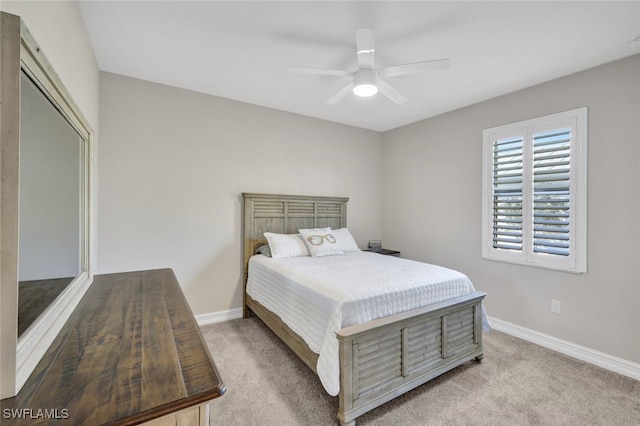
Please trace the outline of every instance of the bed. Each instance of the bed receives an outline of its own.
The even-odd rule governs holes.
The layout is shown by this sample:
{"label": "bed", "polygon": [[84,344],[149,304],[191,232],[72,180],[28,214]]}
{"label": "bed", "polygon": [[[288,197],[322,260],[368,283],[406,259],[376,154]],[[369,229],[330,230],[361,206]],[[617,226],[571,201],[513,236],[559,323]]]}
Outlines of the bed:
{"label": "bed", "polygon": [[[464,275],[445,268],[364,252],[346,253],[342,256],[311,257],[277,262],[263,255],[256,255],[257,250],[267,243],[264,233],[295,234],[301,229],[330,228],[334,230],[346,228],[346,215],[348,198],[243,193],[244,316],[248,317],[252,311],[275,333],[318,375],[328,393],[338,395],[338,419],[342,425],[355,425],[356,418],[378,406],[470,360],[481,361],[483,357],[482,328],[488,326],[482,305],[485,294],[475,291]],[[353,312],[352,305],[340,305],[340,313],[338,320],[331,314],[334,321],[323,341],[316,341],[272,301],[268,297],[270,291],[276,292],[276,283],[282,281],[288,286],[287,268],[304,266],[316,271],[326,267],[330,269],[353,269],[350,263],[369,265],[372,260],[385,267],[386,262],[404,262],[401,268],[421,273],[420,268],[431,268],[435,274],[444,273],[455,282],[440,289],[434,299],[421,299],[425,304],[403,305],[398,313],[348,316]],[[308,288],[325,287],[325,283],[307,271],[298,275],[317,281]],[[256,292],[254,283],[257,279],[273,283],[266,291]]]}

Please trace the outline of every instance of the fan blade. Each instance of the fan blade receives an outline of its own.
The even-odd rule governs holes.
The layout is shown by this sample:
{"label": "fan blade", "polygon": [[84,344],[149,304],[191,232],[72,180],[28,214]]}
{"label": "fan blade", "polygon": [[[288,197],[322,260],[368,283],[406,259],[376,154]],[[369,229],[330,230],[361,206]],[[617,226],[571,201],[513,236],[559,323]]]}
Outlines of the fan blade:
{"label": "fan blade", "polygon": [[377,70],[380,76],[384,78],[421,72],[434,69],[445,69],[450,67],[450,61],[447,57],[446,59],[442,59],[418,62],[414,63],[392,66],[387,67]]}
{"label": "fan blade", "polygon": [[408,101],[408,99],[401,94],[386,82],[380,79],[378,79],[377,85],[380,92],[396,103],[400,104]]}
{"label": "fan blade", "polygon": [[288,68],[289,72],[301,74],[327,75],[336,76],[350,76],[351,74],[350,72],[341,70],[325,69],[320,68],[302,67],[291,66]]}
{"label": "fan blade", "polygon": [[356,29],[356,41],[357,55],[359,68],[366,68],[373,69],[374,64],[375,36],[374,31],[370,29]]}
{"label": "fan blade", "polygon": [[328,104],[335,104],[338,102],[353,90],[353,82],[350,82],[334,95],[325,102]]}

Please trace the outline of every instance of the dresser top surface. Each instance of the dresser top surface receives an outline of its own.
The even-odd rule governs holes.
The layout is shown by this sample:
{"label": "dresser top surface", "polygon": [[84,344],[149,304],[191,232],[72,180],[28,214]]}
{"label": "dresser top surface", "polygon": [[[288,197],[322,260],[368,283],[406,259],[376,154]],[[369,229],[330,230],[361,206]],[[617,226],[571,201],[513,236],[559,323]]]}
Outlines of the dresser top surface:
{"label": "dresser top surface", "polygon": [[154,270],[111,274],[96,276],[92,284],[18,395],[1,401],[2,409],[27,410],[24,414],[32,418],[21,420],[2,418],[4,424],[42,424],[47,424],[49,419],[32,419],[39,414],[36,410],[49,410],[49,417],[56,416],[61,424],[136,424],[211,400],[223,394],[225,389],[187,302],[171,269]]}

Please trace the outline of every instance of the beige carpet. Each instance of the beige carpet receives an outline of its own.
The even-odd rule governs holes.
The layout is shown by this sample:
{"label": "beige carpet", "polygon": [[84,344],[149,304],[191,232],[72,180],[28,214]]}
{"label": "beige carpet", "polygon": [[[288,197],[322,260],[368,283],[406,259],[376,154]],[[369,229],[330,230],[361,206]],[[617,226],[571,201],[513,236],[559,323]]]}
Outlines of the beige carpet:
{"label": "beige carpet", "polygon": [[[442,425],[640,425],[640,382],[576,360],[497,331],[484,334],[485,358],[481,364],[472,361],[358,418],[357,425],[395,426]],[[252,317],[202,327],[203,334],[227,389],[226,394],[211,403],[211,425],[336,425],[337,399],[326,394],[317,377],[259,319]]]}

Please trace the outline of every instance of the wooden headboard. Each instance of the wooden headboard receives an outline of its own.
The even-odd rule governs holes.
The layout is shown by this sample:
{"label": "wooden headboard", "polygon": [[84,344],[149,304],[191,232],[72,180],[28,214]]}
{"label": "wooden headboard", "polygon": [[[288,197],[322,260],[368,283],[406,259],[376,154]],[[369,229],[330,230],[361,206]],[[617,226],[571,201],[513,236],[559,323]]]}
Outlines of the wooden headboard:
{"label": "wooden headboard", "polygon": [[329,227],[335,229],[346,227],[346,218],[348,198],[342,197],[314,196],[243,193],[243,226],[242,230],[243,246],[244,293],[246,296],[246,285],[248,273],[248,262],[250,257],[255,254],[257,248],[267,242],[263,235],[264,231],[285,234],[291,234],[298,233],[298,229]]}

